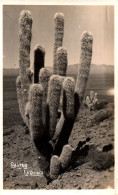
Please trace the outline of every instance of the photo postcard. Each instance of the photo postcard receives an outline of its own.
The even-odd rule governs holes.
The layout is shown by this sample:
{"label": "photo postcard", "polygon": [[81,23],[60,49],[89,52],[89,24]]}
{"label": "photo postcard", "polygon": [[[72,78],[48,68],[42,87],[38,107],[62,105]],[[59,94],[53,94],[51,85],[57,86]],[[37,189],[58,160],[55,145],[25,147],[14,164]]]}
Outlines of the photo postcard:
{"label": "photo postcard", "polygon": [[114,40],[114,14],[115,10],[114,5],[54,5],[34,5],[23,5],[22,3],[18,5],[8,4],[3,5],[3,106],[3,190],[10,189],[16,190],[23,189],[49,190],[53,189],[62,190],[72,190],[115,189],[114,168],[115,161],[114,144],[114,121]]}

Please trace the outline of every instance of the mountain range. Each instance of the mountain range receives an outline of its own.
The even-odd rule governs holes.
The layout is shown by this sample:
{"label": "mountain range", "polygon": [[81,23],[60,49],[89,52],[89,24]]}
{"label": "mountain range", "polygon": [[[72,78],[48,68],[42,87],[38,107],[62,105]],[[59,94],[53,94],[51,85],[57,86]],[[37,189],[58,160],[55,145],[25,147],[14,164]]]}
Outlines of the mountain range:
{"label": "mountain range", "polygon": [[[114,74],[114,66],[112,65],[104,65],[106,64],[98,65],[93,64],[91,65],[90,74],[95,75],[102,75],[100,76],[104,75],[103,76],[107,74],[112,75]],[[19,69],[12,69],[14,68],[8,69],[4,68],[3,71],[3,76],[18,76],[19,74]],[[78,66],[80,65],[76,64],[73,64],[75,65],[69,65],[67,69],[67,75],[77,75],[78,70]],[[51,67],[46,67],[51,69],[53,68]]]}

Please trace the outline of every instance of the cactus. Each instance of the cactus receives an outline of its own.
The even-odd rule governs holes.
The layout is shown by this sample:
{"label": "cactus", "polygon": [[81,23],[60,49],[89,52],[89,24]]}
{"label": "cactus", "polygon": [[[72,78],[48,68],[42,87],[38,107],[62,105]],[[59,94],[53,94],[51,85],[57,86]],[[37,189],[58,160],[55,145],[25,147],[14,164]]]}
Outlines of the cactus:
{"label": "cactus", "polygon": [[50,168],[50,175],[52,179],[56,179],[58,176],[60,172],[61,163],[59,157],[55,155],[53,155],[51,159]]}
{"label": "cactus", "polygon": [[60,46],[57,50],[57,74],[61,76],[66,76],[67,64],[67,53],[66,49],[65,49],[61,47]]}
{"label": "cactus", "polygon": [[[61,170],[64,170],[68,167],[73,151],[72,147],[68,145],[68,140],[71,133],[77,115],[83,99],[86,87],[89,74],[90,67],[92,54],[92,36],[89,32],[84,32],[81,41],[81,49],[80,66],[80,70],[78,70],[78,74],[76,84],[74,79],[70,77],[66,77],[67,61],[67,52],[62,46],[64,31],[64,14],[56,14],[54,19],[55,21],[55,29],[54,50],[53,75],[51,75],[50,71],[46,68],[44,66],[45,49],[39,45],[35,47],[34,54],[34,70],[30,70],[30,49],[31,35],[32,19],[30,11],[22,11],[20,17],[20,47],[19,51],[20,55],[19,65],[20,69],[20,75],[17,79],[16,83],[18,100],[20,112],[23,119],[30,131],[31,138],[38,152],[44,157],[48,170],[51,179],[56,179],[60,173]],[[60,113],[60,100],[62,100],[61,105],[62,109]],[[45,176],[47,175],[46,172],[47,168],[44,172]],[[61,116],[58,118],[59,114]]]}
{"label": "cactus", "polygon": [[19,41],[20,39],[19,52],[19,58],[20,76],[21,82],[22,100],[22,105],[19,104],[19,107],[23,107],[20,109],[23,109],[22,115],[24,122],[26,122],[25,115],[25,107],[28,100],[28,97],[29,87],[31,83],[27,74],[27,70],[29,69],[30,65],[30,53],[31,39],[32,35],[31,31],[32,27],[32,17],[30,12],[28,11],[22,11],[20,17],[20,21],[19,19],[20,24]]}
{"label": "cactus", "polygon": [[53,56],[54,54],[53,63],[53,74],[58,74],[57,59],[57,49],[60,47],[62,47],[63,40],[64,30],[64,15],[61,13],[57,13],[56,15],[55,13],[54,21],[55,25],[55,29],[54,36],[55,34],[54,47],[54,52]]}
{"label": "cactus", "polygon": [[71,159],[73,149],[72,148],[70,145],[65,145],[63,148],[62,152],[60,156],[61,167],[64,169],[66,169]]}
{"label": "cactus", "polygon": [[90,111],[93,110],[95,110],[96,109],[98,104],[99,104],[97,96],[99,94],[92,92],[94,91],[90,91],[89,96],[86,96],[86,97],[83,103],[84,103],[84,105],[88,107]]}

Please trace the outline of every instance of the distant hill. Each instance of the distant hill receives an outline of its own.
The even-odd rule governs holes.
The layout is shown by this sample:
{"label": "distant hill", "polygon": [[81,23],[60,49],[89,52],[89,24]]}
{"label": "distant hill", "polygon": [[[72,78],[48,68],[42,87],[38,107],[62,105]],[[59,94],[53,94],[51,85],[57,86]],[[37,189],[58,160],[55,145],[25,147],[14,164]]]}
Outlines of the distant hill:
{"label": "distant hill", "polygon": [[18,76],[19,74],[19,69],[8,69],[4,68],[3,71],[3,76]]}
{"label": "distant hill", "polygon": [[[94,76],[95,75],[102,75],[100,76],[108,74],[113,75],[114,73],[114,66],[110,65],[103,65],[105,64],[100,65],[96,65],[92,64],[91,66],[90,73],[91,74]],[[4,67],[3,72],[3,76],[18,76],[19,74],[19,69],[5,69]],[[77,75],[78,70],[78,66],[80,65],[77,64],[73,64],[75,65],[69,65],[67,69],[67,74],[70,75]],[[53,68],[51,67],[49,68],[51,69]],[[48,68],[50,67],[46,67]]]}
{"label": "distant hill", "polygon": [[[95,65],[93,64],[91,65],[90,74],[94,75],[98,75],[99,73],[99,75],[110,74],[114,74],[114,66],[112,65],[103,65],[105,64],[101,65]],[[73,64],[75,65],[69,65],[67,72],[67,74],[72,74],[70,75],[74,74],[77,74],[78,70],[78,66],[80,65],[77,64]]]}

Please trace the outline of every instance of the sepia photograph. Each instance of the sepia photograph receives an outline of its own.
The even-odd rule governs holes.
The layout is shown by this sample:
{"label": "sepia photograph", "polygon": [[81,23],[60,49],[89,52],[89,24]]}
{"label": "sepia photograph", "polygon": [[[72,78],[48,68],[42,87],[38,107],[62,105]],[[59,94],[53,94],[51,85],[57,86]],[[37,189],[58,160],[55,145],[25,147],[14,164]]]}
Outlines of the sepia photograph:
{"label": "sepia photograph", "polygon": [[115,189],[115,167],[115,155],[114,150],[115,144],[114,140],[115,136],[114,125],[115,121],[114,112],[114,44],[114,14],[115,10],[113,5],[32,5],[13,5],[5,4],[3,7],[3,104],[3,189],[22,190],[26,189],[45,190],[72,190]]}

